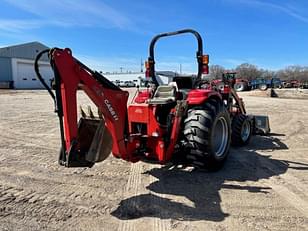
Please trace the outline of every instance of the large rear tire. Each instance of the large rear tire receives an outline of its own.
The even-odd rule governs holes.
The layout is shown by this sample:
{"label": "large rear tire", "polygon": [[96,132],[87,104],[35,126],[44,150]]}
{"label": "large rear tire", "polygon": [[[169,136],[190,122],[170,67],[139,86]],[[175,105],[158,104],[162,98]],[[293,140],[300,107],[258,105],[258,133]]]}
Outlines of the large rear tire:
{"label": "large rear tire", "polygon": [[259,87],[260,90],[265,91],[269,88],[268,87],[266,84],[260,84]]}
{"label": "large rear tire", "polygon": [[237,92],[241,92],[246,90],[248,86],[247,85],[245,82],[237,82],[239,83],[235,83],[234,88]]}
{"label": "large rear tire", "polygon": [[185,148],[187,161],[195,167],[204,168],[211,170],[216,170],[221,167],[228,156],[231,138],[231,129],[229,113],[221,103],[213,99],[211,99],[206,103],[204,107],[199,107],[188,110],[188,115],[184,122],[185,123],[184,134],[186,141]]}
{"label": "large rear tire", "polygon": [[239,114],[234,117],[232,123],[232,129],[231,144],[234,146],[242,146],[246,145],[249,141],[251,137],[252,133],[252,128],[251,123],[248,117],[249,116],[247,116],[243,114]]}

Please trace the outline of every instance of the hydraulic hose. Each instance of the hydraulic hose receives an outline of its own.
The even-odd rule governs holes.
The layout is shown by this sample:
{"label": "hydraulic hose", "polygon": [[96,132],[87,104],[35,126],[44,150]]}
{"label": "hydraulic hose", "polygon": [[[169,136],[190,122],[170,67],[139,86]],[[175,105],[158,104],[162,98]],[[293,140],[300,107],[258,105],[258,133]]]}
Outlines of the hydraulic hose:
{"label": "hydraulic hose", "polygon": [[60,76],[57,69],[52,62],[53,61],[50,61],[51,67],[52,68],[55,75],[56,91],[56,96],[53,92],[51,88],[50,88],[42,77],[39,71],[39,66],[38,62],[41,58],[43,54],[48,53],[50,56],[50,52],[54,49],[48,49],[41,51],[36,57],[34,67],[38,79],[46,89],[52,98],[54,102],[55,107],[55,111],[58,115],[59,120],[60,128],[61,141],[62,147],[59,154],[59,161],[60,165],[66,165],[67,161],[66,154],[66,146],[64,133],[63,118],[63,110],[61,98],[60,81]]}
{"label": "hydraulic hose", "polygon": [[50,49],[46,49],[42,51],[36,56],[36,58],[34,64],[35,73],[36,73],[38,79],[46,89],[54,101],[56,100],[55,96],[51,89],[47,84],[43,78],[42,77],[39,71],[39,66],[38,62],[41,58],[43,54],[51,52],[50,51]]}

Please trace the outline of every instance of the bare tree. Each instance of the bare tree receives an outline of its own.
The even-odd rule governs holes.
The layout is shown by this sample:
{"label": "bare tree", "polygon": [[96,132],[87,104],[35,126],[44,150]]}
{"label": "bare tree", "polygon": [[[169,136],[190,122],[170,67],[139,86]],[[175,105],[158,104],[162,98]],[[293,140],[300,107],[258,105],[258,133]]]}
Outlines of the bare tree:
{"label": "bare tree", "polygon": [[261,72],[260,71],[257,67],[257,66],[247,63],[244,63],[236,67],[237,77],[249,80],[255,79],[261,76]]}
{"label": "bare tree", "polygon": [[214,79],[219,79],[221,78],[223,73],[224,73],[225,69],[223,66],[217,65],[211,65],[210,68],[210,77]]}
{"label": "bare tree", "polygon": [[[270,79],[274,77],[278,77],[282,80],[298,80],[302,82],[304,81],[308,81],[308,66],[303,66],[297,65],[289,66],[283,69],[276,71],[274,71],[266,69],[260,69],[255,65],[247,63],[244,63],[236,67],[235,71],[237,72],[237,78],[247,79],[248,80],[252,80],[257,78]],[[223,66],[217,65],[211,65],[210,68],[210,75],[207,77],[214,79],[220,79],[222,75],[226,70]]]}
{"label": "bare tree", "polygon": [[260,72],[260,77],[264,79],[270,79],[274,77],[276,73],[277,72],[265,69],[261,69],[259,70]]}
{"label": "bare tree", "polygon": [[278,71],[277,74],[278,77],[283,80],[295,80],[304,81],[308,81],[308,66],[303,66],[296,65],[292,66],[289,66],[284,69]]}

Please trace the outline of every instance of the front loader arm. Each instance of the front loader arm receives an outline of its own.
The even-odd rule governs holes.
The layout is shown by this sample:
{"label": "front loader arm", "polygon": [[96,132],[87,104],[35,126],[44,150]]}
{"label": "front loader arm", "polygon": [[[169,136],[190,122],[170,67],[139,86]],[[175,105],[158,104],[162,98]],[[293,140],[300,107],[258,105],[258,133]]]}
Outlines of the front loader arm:
{"label": "front loader arm", "polygon": [[70,166],[69,160],[68,156],[73,155],[83,155],[78,148],[78,134],[77,111],[77,92],[78,88],[82,89],[89,97],[97,107],[104,117],[105,123],[111,135],[113,143],[112,148],[112,153],[116,156],[125,159],[129,159],[126,146],[127,124],[127,108],[128,92],[122,90],[104,77],[98,73],[91,70],[73,57],[70,49],[59,49],[55,48],[50,51],[50,56],[51,64],[55,73],[55,80],[60,84],[56,88],[56,93],[61,102],[57,102],[58,109],[63,109],[62,113],[58,112],[59,116],[63,114],[63,129],[64,135],[62,139],[64,139],[65,147],[62,147],[62,161],[64,165]]}

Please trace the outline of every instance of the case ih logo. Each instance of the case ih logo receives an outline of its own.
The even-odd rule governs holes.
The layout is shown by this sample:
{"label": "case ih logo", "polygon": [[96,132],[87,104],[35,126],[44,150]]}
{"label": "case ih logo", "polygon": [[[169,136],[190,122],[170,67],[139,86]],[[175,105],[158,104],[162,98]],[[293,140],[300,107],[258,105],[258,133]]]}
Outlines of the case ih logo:
{"label": "case ih logo", "polygon": [[104,102],[113,118],[114,118],[115,121],[119,120],[118,116],[110,103],[109,100],[105,99]]}

